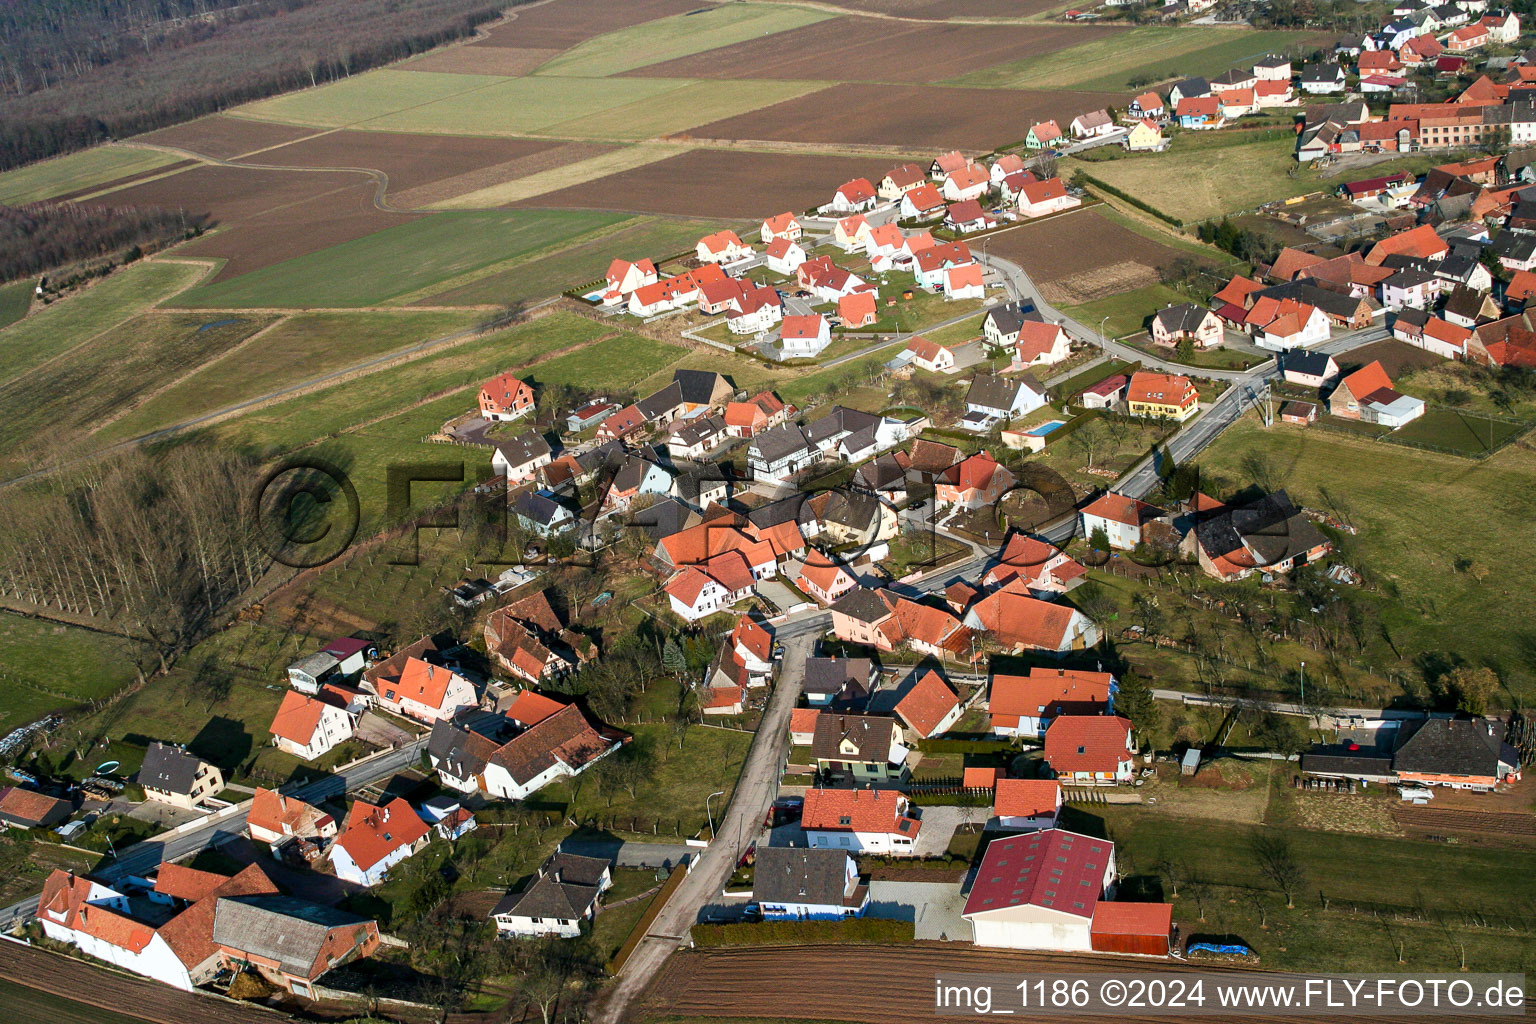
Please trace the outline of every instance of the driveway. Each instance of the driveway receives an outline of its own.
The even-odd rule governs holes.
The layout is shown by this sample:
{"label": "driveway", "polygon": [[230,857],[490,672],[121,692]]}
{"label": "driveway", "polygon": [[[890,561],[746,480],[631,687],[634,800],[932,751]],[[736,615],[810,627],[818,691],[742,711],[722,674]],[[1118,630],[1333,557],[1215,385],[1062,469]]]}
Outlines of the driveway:
{"label": "driveway", "polygon": [[882,919],[908,921],[915,924],[915,939],[923,940],[971,941],[972,927],[961,916],[966,899],[956,882],[915,882],[875,880],[869,883],[870,901],[866,916]]}
{"label": "driveway", "polygon": [[767,579],[757,582],[757,588],[759,595],[783,611],[799,604],[805,603],[805,599],[795,593],[788,587],[776,580]]}
{"label": "driveway", "polygon": [[700,854],[701,848],[681,844],[628,841],[615,837],[611,839],[566,839],[560,845],[560,851],[584,856],[608,859],[618,867],[633,868],[670,868],[681,862],[684,857]]}
{"label": "driveway", "polygon": [[921,808],[921,828],[913,850],[916,857],[940,857],[946,851],[957,828],[962,824],[982,824],[988,820],[990,808],[982,807],[927,806]]}

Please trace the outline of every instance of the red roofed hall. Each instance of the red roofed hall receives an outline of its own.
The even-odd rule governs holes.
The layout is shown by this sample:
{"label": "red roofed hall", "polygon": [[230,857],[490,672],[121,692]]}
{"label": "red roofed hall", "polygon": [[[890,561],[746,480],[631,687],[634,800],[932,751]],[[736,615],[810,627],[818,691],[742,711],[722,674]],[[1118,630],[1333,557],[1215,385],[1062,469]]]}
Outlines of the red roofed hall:
{"label": "red roofed hall", "polygon": [[996,839],[987,847],[961,915],[971,923],[975,945],[998,948],[1091,951],[1091,923],[1100,901],[1113,886],[1116,872],[1114,843],[1057,829],[1049,829],[1014,837]]}

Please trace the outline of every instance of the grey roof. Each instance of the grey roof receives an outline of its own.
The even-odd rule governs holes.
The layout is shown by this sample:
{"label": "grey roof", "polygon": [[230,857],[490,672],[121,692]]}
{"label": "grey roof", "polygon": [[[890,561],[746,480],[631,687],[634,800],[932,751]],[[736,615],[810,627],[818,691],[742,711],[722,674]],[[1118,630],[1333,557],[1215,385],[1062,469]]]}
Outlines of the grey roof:
{"label": "grey roof", "polygon": [[[983,408],[1006,411],[1012,409],[1016,397],[1022,389],[1034,383],[1029,377],[1010,379],[994,374],[978,373],[972,380],[966,399],[967,404],[979,406]],[[1031,390],[1039,390],[1037,386]]]}
{"label": "grey roof", "polygon": [[687,471],[679,475],[673,482],[673,491],[676,496],[693,505],[702,509],[701,503],[706,495],[724,488],[729,489],[730,479],[719,467],[711,465]]}
{"label": "grey roof", "polygon": [[1283,356],[1284,370],[1314,376],[1325,376],[1329,372],[1328,368],[1332,358],[1326,353],[1302,350],[1292,350]]}
{"label": "grey roof", "polygon": [[1444,309],[1446,313],[1474,320],[1478,317],[1487,298],[1484,294],[1464,285],[1458,284],[1446,300]]}
{"label": "grey roof", "polygon": [[806,507],[806,503],[811,496],[803,493],[798,493],[791,496],[773,501],[746,512],[748,521],[760,529],[766,529],[787,522],[806,523],[813,517],[812,511]]}
{"label": "grey roof", "polygon": [[850,687],[860,693],[867,693],[873,672],[873,662],[866,658],[844,658],[811,656],[805,660],[803,689],[806,694],[837,695]]}
{"label": "grey roof", "polygon": [[753,898],[761,902],[841,906],[848,895],[848,853],[833,849],[824,850],[799,847],[766,847],[758,850],[754,867]]}
{"label": "grey roof", "polygon": [[216,902],[212,933],[214,943],[276,961],[284,972],[309,979],[318,963],[324,968],[330,966],[320,960],[328,936],[333,930],[367,924],[370,920],[340,910],[293,897],[278,895],[220,897]]}
{"label": "grey roof", "polygon": [[857,587],[832,604],[832,610],[866,623],[878,622],[893,613],[875,590],[863,587]]}
{"label": "grey roof", "polygon": [[[1407,722],[1400,728],[1398,744],[1393,756],[1393,766],[1396,771],[1471,776],[1497,776],[1501,756],[1508,750],[1493,722],[1482,719],[1425,719]],[[1506,764],[1518,763],[1511,757],[1505,760]]]}
{"label": "grey roof", "polygon": [[1255,62],[1254,67],[1259,68],[1267,68],[1272,69],[1287,66],[1291,63],[1290,59],[1282,56],[1269,55]]}
{"label": "grey roof", "polygon": [[575,456],[576,461],[584,473],[591,474],[601,469],[610,462],[622,458],[627,451],[619,440],[609,440],[590,450]]}
{"label": "grey roof", "polygon": [[[811,748],[813,756],[819,759],[842,761],[855,760],[872,763],[887,763],[898,725],[893,718],[859,715],[829,713],[818,715]],[[839,747],[845,739],[851,741],[856,749],[854,754],[844,754]]]}
{"label": "grey roof", "polygon": [[855,474],[854,481],[856,485],[875,490],[893,489],[905,492],[907,471],[893,453],[887,453],[859,467]]}
{"label": "grey roof", "polygon": [[805,434],[798,425],[790,423],[775,427],[754,436],[750,450],[756,452],[761,460],[770,464],[785,459],[810,447]]}
{"label": "grey roof", "polygon": [[1279,563],[1324,543],[1325,539],[1317,527],[1298,510],[1283,489],[1241,507],[1224,509],[1196,525],[1198,542],[1212,555],[1229,555],[1244,549],[1251,550],[1261,569]]}
{"label": "grey roof", "polygon": [[875,445],[877,440],[877,429],[873,426],[868,426],[855,431],[849,434],[839,442],[840,446],[846,448],[848,452],[856,454],[863,452]]}
{"label": "grey roof", "polygon": [[708,405],[715,401],[718,393],[729,396],[734,390],[726,377],[713,371],[688,369],[679,369],[674,372],[674,382],[680,386],[680,392],[683,402],[699,405]]}
{"label": "grey roof", "polygon": [[668,497],[634,514],[635,523],[643,528],[651,539],[657,541],[673,535],[691,526],[697,519],[697,513],[681,500],[675,497]]}
{"label": "grey roof", "polygon": [[536,430],[530,429],[508,440],[492,440],[492,445],[499,450],[510,465],[516,467],[523,466],[539,458],[551,455],[552,449],[546,438]]}
{"label": "grey roof", "polygon": [[155,741],[149,745],[138,776],[138,781],[140,785],[183,795],[191,795],[196,775],[204,762],[179,747]]}
{"label": "grey roof", "polygon": [[1309,66],[1302,71],[1300,78],[1301,83],[1315,82],[1320,83],[1329,83],[1342,81],[1344,77],[1343,69],[1338,64],[1315,64]]}
{"label": "grey roof", "polygon": [[1405,307],[1395,312],[1394,326],[1399,322],[1405,322],[1410,325],[1421,329],[1426,326],[1432,315],[1428,310],[1423,310],[1413,307]]}
{"label": "grey roof", "polygon": [[820,516],[823,520],[839,524],[855,530],[867,530],[878,524],[881,518],[882,504],[878,498],[858,491],[839,490],[831,493]]}
{"label": "grey roof", "polygon": [[477,723],[476,729],[450,720],[439,720],[434,723],[427,749],[429,757],[434,765],[456,779],[466,780],[483,772],[488,760],[500,745],[501,739],[499,730],[507,724],[505,718],[489,718]]}
{"label": "grey roof", "polygon": [[572,518],[570,510],[542,492],[522,492],[515,501],[513,507],[516,513],[531,522],[543,526],[550,526],[563,519]]}
{"label": "grey roof", "polygon": [[994,328],[1003,336],[1016,335],[1024,323],[1030,320],[1043,321],[1043,318],[1032,303],[1021,303],[1016,301],[993,306],[987,312],[985,318],[993,323]]}
{"label": "grey roof", "polygon": [[583,918],[600,895],[598,886],[609,862],[603,859],[556,852],[540,867],[535,880],[520,893],[507,893],[491,912],[492,917],[506,915],[573,920]]}
{"label": "grey roof", "polygon": [[611,482],[613,488],[620,491],[634,490],[639,487],[653,467],[659,468],[656,463],[637,454],[630,454],[624,460],[615,473]]}
{"label": "grey roof", "polygon": [[1204,77],[1192,77],[1179,81],[1170,87],[1170,93],[1175,90],[1179,92],[1181,97],[1202,96],[1209,95],[1211,91],[1209,83]]}
{"label": "grey roof", "polygon": [[1437,279],[1431,271],[1417,267],[1408,267],[1397,272],[1383,281],[1383,285],[1401,288],[1411,288],[1432,282]]}
{"label": "grey roof", "polygon": [[683,401],[681,384],[675,380],[673,382],[636,403],[637,409],[647,421],[652,421],[677,408]]}
{"label": "grey roof", "polygon": [[1234,85],[1254,79],[1255,75],[1251,70],[1233,68],[1212,80],[1212,84],[1227,85]]}
{"label": "grey roof", "polygon": [[672,435],[676,441],[683,445],[690,447],[721,435],[725,433],[726,427],[722,418],[717,416],[698,417]]}
{"label": "grey roof", "polygon": [[324,651],[320,651],[307,655],[291,664],[289,670],[297,670],[305,673],[316,680],[339,665],[339,661],[334,655]]}
{"label": "grey roof", "polygon": [[1391,774],[1391,758],[1389,754],[1371,752],[1363,749],[1351,750],[1341,745],[1320,745],[1301,755],[1300,768],[1305,773],[1353,776],[1382,776]]}
{"label": "grey roof", "polygon": [[1479,265],[1478,260],[1470,256],[1452,254],[1444,257],[1433,269],[1434,273],[1441,278],[1465,283],[1476,271]]}
{"label": "grey roof", "polygon": [[853,433],[868,427],[876,427],[880,422],[880,416],[840,406],[835,406],[827,415],[805,426],[805,435],[810,442],[818,445],[831,438]]}
{"label": "grey roof", "polygon": [[1210,313],[1206,308],[1189,303],[1181,303],[1160,309],[1154,319],[1169,333],[1194,333]]}

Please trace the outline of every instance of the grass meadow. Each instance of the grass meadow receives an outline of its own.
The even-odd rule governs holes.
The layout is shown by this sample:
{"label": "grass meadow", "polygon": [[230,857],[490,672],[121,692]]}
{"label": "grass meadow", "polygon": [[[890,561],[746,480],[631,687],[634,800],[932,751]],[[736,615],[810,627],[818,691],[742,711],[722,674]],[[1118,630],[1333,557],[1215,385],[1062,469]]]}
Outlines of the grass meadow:
{"label": "grass meadow", "polygon": [[108,146],[97,147],[17,168],[0,174],[0,204],[17,205],[40,201],[174,163],[182,158],[170,154],[147,150]]}
{"label": "grass meadow", "polygon": [[0,286],[0,329],[23,318],[29,310],[34,293],[35,281],[27,279]]}
{"label": "grass meadow", "polygon": [[68,708],[82,702],[104,698],[135,680],[133,660],[141,651],[135,642],[80,628],[58,624],[0,611],[0,678],[7,696],[0,704],[0,734],[53,711]]}
{"label": "grass meadow", "polygon": [[178,305],[207,308],[278,307],[354,307],[378,305],[513,258],[571,242],[586,233],[606,228],[625,219],[623,214],[591,211],[487,211],[440,213],[192,290],[179,298]]}

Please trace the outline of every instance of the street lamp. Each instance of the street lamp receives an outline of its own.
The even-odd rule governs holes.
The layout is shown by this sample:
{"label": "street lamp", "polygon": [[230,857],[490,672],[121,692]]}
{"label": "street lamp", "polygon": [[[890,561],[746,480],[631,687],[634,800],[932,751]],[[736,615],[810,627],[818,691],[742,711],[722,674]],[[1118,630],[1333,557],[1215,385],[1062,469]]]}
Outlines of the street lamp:
{"label": "street lamp", "polygon": [[706,811],[709,822],[711,837],[711,843],[715,836],[715,828],[713,824],[712,815],[710,808],[710,802],[715,795],[723,795],[723,791],[717,791],[708,795],[706,799]]}
{"label": "street lamp", "polygon": [[1303,712],[1305,713],[1305,660],[1300,661],[1300,698]]}

